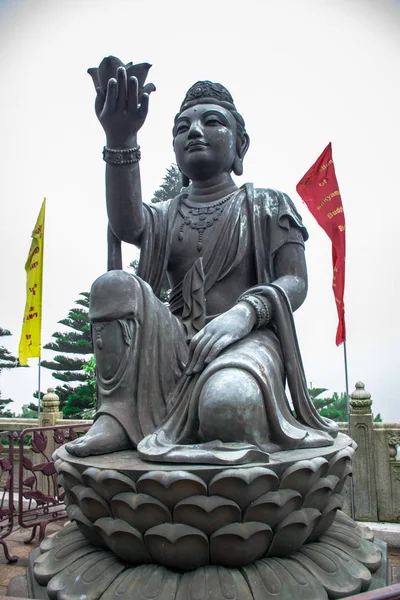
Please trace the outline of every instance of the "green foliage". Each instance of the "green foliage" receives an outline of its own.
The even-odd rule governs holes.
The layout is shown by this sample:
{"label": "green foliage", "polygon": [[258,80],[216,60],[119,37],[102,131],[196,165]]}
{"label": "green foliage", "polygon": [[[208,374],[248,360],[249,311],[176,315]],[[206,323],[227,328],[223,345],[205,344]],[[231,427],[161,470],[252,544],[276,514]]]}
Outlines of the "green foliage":
{"label": "green foliage", "polygon": [[[0,345],[0,374],[3,369],[9,369],[13,368],[20,367],[19,363],[17,358],[10,353],[3,345]],[[12,418],[16,415],[6,407],[14,401],[10,398],[6,399],[1,399],[1,390],[0,393],[0,418]],[[10,331],[6,329],[0,327],[0,337],[6,337],[12,335]]]}
{"label": "green foliage", "polygon": [[17,415],[17,418],[37,418],[38,416],[37,406],[36,406],[32,403],[25,405],[22,406],[21,413]]}
{"label": "green foliage", "polygon": [[63,332],[57,331],[51,336],[56,340],[47,344],[43,347],[58,353],[51,361],[42,361],[42,367],[54,370],[52,374],[54,378],[65,383],[56,387],[55,391],[60,398],[60,408],[63,412],[65,418],[87,418],[87,411],[92,411],[96,403],[96,386],[90,381],[90,377],[86,371],[86,367],[93,361],[93,352],[88,312],[90,297],[90,293],[84,291],[75,303],[80,306],[71,309],[66,318],[58,322],[73,330]]}
{"label": "green foliage", "polygon": [[88,362],[84,365],[83,366],[82,368],[87,378],[87,383],[93,386],[94,391],[97,384],[96,379],[96,359],[95,355],[92,355]]}
{"label": "green foliage", "polygon": [[[345,392],[340,393],[334,392],[331,397],[321,398],[318,396],[328,390],[325,388],[310,388],[308,391],[315,407],[321,416],[325,417],[337,422],[348,422],[347,400],[347,396]],[[374,418],[374,422],[382,422],[382,418],[379,412],[378,415]]]}
{"label": "green foliage", "polygon": [[311,398],[315,407],[318,411],[323,408],[325,404],[325,400],[321,398],[318,398],[319,395],[323,393],[328,390],[325,388],[309,388],[308,391]]}
{"label": "green foliage", "polygon": [[13,400],[11,399],[2,399],[1,396],[1,391],[0,394],[0,418],[13,418],[15,417],[15,413],[14,413],[7,408],[6,408],[9,404],[13,402]]}
{"label": "green foliage", "polygon": [[[26,405],[23,405],[22,410],[24,410],[28,411],[33,415],[32,418],[36,418],[38,414],[38,406],[36,403],[32,403],[32,402]],[[44,394],[45,393],[41,392],[41,398],[43,398]],[[37,398],[37,391],[35,395]]]}
{"label": "green foliage", "polygon": [[154,192],[152,200],[153,203],[157,203],[171,199],[175,198],[182,191],[182,187],[181,174],[176,164],[172,163],[166,170],[166,174],[159,188]]}
{"label": "green foliage", "polygon": [[64,409],[64,416],[75,419],[79,418],[88,419],[92,419],[96,410],[97,398],[96,365],[96,358],[93,354],[88,361],[82,366],[82,370],[85,376],[85,383],[74,390],[68,397],[68,402]]}
{"label": "green foliage", "polygon": [[[16,367],[18,364],[18,359],[11,354],[4,346],[0,345],[0,374],[3,369],[8,369]],[[6,329],[0,328],[0,337],[10,336],[12,335],[10,331]]]}
{"label": "green foliage", "polygon": [[96,387],[88,383],[80,385],[69,395],[63,410],[64,418],[71,419],[92,419],[96,408]]}
{"label": "green foliage", "polygon": [[324,404],[319,410],[320,415],[331,419],[337,422],[348,422],[347,402],[347,398],[346,393],[343,392],[339,394],[335,391],[332,396],[328,398],[323,399]]}

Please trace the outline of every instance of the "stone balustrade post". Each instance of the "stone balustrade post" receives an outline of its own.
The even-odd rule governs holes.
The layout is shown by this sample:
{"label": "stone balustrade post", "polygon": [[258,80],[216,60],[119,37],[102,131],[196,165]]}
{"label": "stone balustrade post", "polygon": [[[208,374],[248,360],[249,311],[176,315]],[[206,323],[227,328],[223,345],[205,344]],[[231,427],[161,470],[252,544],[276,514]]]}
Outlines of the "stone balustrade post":
{"label": "stone balustrade post", "polygon": [[354,390],[350,396],[350,431],[352,439],[356,442],[358,447],[353,460],[353,473],[354,493],[355,515],[356,520],[375,521],[379,520],[378,519],[375,458],[374,445],[373,419],[371,394],[366,390],[363,382],[357,382]]}
{"label": "stone balustrade post", "polygon": [[[48,388],[47,393],[43,397],[41,403],[41,411],[39,415],[39,427],[55,426],[58,420],[62,419],[62,413],[59,409],[59,398],[53,388]],[[48,435],[48,445],[45,453],[49,456],[51,456],[55,449],[55,444],[53,435]]]}

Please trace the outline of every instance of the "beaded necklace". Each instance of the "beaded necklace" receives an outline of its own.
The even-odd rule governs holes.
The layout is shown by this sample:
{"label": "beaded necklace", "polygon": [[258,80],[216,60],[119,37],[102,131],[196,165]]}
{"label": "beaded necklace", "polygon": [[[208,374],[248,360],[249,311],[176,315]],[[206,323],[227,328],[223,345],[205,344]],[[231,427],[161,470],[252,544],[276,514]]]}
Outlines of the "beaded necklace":
{"label": "beaded necklace", "polygon": [[189,202],[187,194],[182,195],[178,212],[181,216],[183,220],[180,226],[178,237],[179,241],[182,241],[184,237],[183,229],[187,226],[198,231],[198,236],[197,249],[199,253],[203,248],[203,234],[206,228],[212,227],[220,218],[228,201],[236,193],[233,192],[228,195],[211,204],[203,205],[199,206],[199,204]]}

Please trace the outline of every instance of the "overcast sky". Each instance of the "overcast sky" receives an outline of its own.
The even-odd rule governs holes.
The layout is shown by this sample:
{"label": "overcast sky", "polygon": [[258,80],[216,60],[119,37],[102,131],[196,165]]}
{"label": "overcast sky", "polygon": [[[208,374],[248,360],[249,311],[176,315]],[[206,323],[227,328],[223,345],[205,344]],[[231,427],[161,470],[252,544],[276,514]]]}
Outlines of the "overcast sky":
{"label": "overcast sky", "polygon": [[[251,180],[256,186],[277,188],[292,196],[311,235],[306,247],[310,294],[295,316],[308,382],[338,392],[345,390],[342,347],[335,347],[337,316],[332,289],[331,243],[295,192],[295,185],[331,140],[347,225],[347,260],[346,303],[350,392],[358,380],[364,381],[374,400],[373,409],[389,421],[399,421],[400,325],[399,210],[400,4],[390,0],[267,0],[182,2],[174,0],[0,0],[0,282],[0,326],[11,330],[14,336],[0,341],[17,353],[25,300],[25,265],[32,232],[44,195],[47,199],[42,340],[46,344],[78,297],[106,268],[106,217],[104,193],[103,132],[93,111],[94,89],[86,68],[95,66],[110,53],[126,61],[153,63],[148,80],[158,86],[151,98],[148,118],[138,137],[142,150],[141,168],[144,197],[150,199],[173,159],[171,130],[174,117],[189,85],[202,78],[222,82],[232,93],[239,111],[243,114],[252,141],[238,185]],[[30,360],[31,368],[0,374],[2,395],[15,399],[14,410],[31,401],[37,383],[37,360]],[[47,369],[42,369],[42,390],[57,383]],[[124,266],[136,255],[134,247],[124,246]],[[54,353],[44,350],[43,358],[50,359]]]}

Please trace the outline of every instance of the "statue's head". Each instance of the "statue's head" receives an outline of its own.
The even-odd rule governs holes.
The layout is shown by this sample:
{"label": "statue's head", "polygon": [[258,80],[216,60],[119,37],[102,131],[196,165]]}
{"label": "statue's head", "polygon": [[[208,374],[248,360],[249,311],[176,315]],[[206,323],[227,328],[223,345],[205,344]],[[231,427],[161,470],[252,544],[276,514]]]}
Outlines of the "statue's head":
{"label": "statue's head", "polygon": [[[215,150],[214,156],[209,156],[209,160],[219,160],[222,168],[238,175],[243,174],[243,160],[249,146],[249,137],[245,129],[244,119],[236,109],[232,96],[226,88],[220,84],[207,81],[199,81],[189,89],[175,118],[173,133],[174,139],[174,148],[178,165],[183,174],[183,184],[188,185],[191,174],[191,163],[198,165],[203,161],[206,169],[206,150],[202,153],[201,140],[205,141],[205,148],[209,137],[210,144]],[[191,158],[187,149],[191,139],[199,141],[199,148],[194,146]]]}

